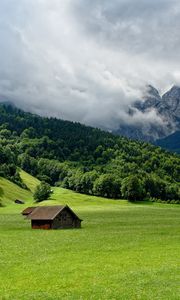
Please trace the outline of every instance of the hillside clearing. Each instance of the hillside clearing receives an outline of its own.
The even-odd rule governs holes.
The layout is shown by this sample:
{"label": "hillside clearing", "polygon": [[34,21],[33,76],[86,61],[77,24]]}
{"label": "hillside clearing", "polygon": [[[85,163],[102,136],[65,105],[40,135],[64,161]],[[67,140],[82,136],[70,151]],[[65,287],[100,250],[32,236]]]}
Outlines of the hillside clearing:
{"label": "hillside clearing", "polygon": [[23,181],[31,192],[34,192],[36,187],[37,187],[38,184],[40,184],[40,181],[36,178],[26,172],[22,170],[20,172],[20,176]]}
{"label": "hillside clearing", "polygon": [[8,205],[13,204],[14,200],[19,199],[27,201],[32,201],[32,194],[30,191],[23,189],[17,185],[4,178],[0,177],[0,203],[1,201],[4,205]]}

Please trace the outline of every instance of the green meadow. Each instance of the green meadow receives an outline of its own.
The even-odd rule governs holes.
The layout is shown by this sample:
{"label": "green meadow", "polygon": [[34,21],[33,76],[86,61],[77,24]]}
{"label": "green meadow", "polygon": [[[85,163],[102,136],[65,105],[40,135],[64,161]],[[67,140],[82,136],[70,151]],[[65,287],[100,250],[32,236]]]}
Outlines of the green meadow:
{"label": "green meadow", "polygon": [[[56,230],[52,231],[40,230],[32,230],[29,221],[24,219],[20,213],[26,207],[33,204],[32,193],[38,181],[24,172],[21,175],[24,181],[29,187],[31,191],[25,191],[21,189],[4,179],[0,179],[0,197],[7,206],[0,208],[0,300],[22,300],[91,299],[147,299],[156,300],[180,299],[180,209],[178,205],[155,204],[142,203],[134,204],[123,201],[110,200],[78,194],[61,188],[55,188],[51,199],[40,204],[43,205],[68,204],[83,220],[81,229]],[[13,198],[26,199],[26,205],[17,205],[12,202]]]}

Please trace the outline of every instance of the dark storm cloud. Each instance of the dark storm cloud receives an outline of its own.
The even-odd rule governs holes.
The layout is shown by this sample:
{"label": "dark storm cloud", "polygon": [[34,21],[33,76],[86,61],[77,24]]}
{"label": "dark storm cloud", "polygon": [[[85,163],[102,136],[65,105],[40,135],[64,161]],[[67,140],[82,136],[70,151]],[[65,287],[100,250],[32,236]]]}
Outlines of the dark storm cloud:
{"label": "dark storm cloud", "polygon": [[180,26],[180,3],[176,0],[160,0],[156,1],[134,0],[118,0],[110,1],[106,0],[102,1],[100,0],[88,1],[81,0],[76,2],[75,1],[74,9],[79,18],[81,27],[88,33],[92,35],[92,38],[96,37],[99,42],[121,51],[123,50],[133,54],[139,54],[156,55],[156,58],[169,57],[173,60],[174,56],[180,58],[180,51],[175,51],[180,45],[180,38],[179,34]]}
{"label": "dark storm cloud", "polygon": [[145,85],[149,83],[158,87],[163,91],[172,84],[180,82],[179,62],[180,56],[180,38],[179,34],[180,24],[180,4],[174,0],[145,1],[129,0],[100,1],[74,0],[17,0],[0,0],[0,37],[1,41],[0,54],[0,98],[13,100],[19,107],[44,115],[49,115],[77,121],[109,129],[117,127],[120,122],[162,122],[153,111],[146,115],[136,115],[132,118],[127,117],[128,105],[140,97]]}

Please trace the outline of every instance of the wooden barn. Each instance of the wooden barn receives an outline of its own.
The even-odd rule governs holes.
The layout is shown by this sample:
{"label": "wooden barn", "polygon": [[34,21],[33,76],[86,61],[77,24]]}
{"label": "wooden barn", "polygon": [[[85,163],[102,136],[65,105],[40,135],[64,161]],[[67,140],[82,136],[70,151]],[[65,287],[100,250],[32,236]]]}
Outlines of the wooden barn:
{"label": "wooden barn", "polygon": [[13,202],[16,204],[24,204],[26,203],[22,200],[17,199]]}
{"label": "wooden barn", "polygon": [[28,207],[22,211],[22,215],[27,216],[31,213],[32,213],[32,211],[36,208],[38,207]]}
{"label": "wooden barn", "polygon": [[81,226],[81,220],[67,205],[65,206],[41,206],[34,208],[28,215],[27,213],[27,218],[31,220],[32,229],[54,229],[75,228],[80,228]]}

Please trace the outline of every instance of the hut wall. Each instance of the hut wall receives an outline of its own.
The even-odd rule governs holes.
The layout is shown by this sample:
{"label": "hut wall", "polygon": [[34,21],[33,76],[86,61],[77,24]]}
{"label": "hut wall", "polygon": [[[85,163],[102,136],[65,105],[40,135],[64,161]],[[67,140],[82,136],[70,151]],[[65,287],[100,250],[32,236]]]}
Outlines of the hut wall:
{"label": "hut wall", "polygon": [[74,223],[75,221],[75,226],[73,227],[77,228],[81,228],[81,221],[79,219],[75,219]]}
{"label": "hut wall", "polygon": [[74,227],[73,223],[74,219],[73,215],[67,210],[62,211],[57,217],[56,215],[56,217],[53,221],[53,225],[51,226],[55,229],[62,228],[72,228]]}
{"label": "hut wall", "polygon": [[33,220],[31,221],[32,229],[47,229],[45,230],[50,229],[52,228],[52,221],[46,220]]}
{"label": "hut wall", "polygon": [[53,229],[68,228],[80,228],[81,226],[81,221],[72,214],[72,213],[65,209],[57,216],[56,217],[53,221],[52,226]]}

